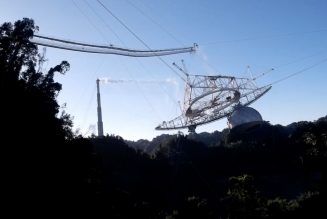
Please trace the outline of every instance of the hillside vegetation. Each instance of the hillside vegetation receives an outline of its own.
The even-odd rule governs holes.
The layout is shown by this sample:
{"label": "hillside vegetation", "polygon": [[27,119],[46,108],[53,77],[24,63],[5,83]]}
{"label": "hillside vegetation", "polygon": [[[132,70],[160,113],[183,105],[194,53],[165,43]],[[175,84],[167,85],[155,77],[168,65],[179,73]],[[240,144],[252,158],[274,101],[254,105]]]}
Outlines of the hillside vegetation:
{"label": "hillside vegetation", "polygon": [[34,216],[40,214],[44,217],[52,216],[57,213],[73,212],[75,217],[79,214],[90,213],[92,217],[123,218],[156,218],[160,219],[191,218],[326,218],[326,207],[327,127],[327,115],[312,122],[297,122],[287,126],[273,125],[266,123],[249,130],[202,133],[190,136],[180,135],[161,135],[152,140],[126,141],[119,136],[109,135],[102,138],[75,136],[71,130],[72,122],[71,116],[61,111],[56,99],[62,86],[54,80],[54,74],[67,72],[70,66],[68,62],[64,61],[44,72],[40,66],[42,59],[37,47],[28,41],[38,29],[32,19],[25,19],[13,23],[5,23],[0,26],[0,57],[1,95],[3,103],[3,129],[1,133],[4,167],[2,187],[5,209],[10,209],[11,215],[22,213],[25,217],[30,214]]}

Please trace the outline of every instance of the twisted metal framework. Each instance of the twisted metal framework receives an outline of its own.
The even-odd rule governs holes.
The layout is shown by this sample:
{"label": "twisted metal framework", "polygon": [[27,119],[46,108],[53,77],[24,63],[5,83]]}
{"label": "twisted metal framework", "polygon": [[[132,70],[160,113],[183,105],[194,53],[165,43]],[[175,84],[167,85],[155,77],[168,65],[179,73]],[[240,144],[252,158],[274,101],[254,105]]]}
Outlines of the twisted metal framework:
{"label": "twisted metal framework", "polygon": [[90,44],[60,39],[49,37],[39,35],[35,35],[30,41],[35,44],[50,47],[68,50],[83,52],[91,53],[110,54],[126,56],[137,57],[145,57],[162,56],[175,54],[182,53],[187,53],[196,51],[197,45],[195,43],[192,47],[176,48],[169,49],[153,50],[142,50],[130,49],[118,47],[111,45],[102,45]]}
{"label": "twisted metal framework", "polygon": [[194,132],[196,127],[196,126],[206,124],[223,118],[228,116],[233,112],[235,107],[240,104],[244,106],[251,104],[271,89],[271,85],[267,85],[262,87],[257,87],[253,79],[245,78],[238,78],[229,76],[213,75],[215,76],[190,75],[184,72],[182,68],[178,68],[185,73],[187,77],[185,90],[183,107],[181,115],[174,119],[169,121],[165,121],[155,128],[158,130],[170,130],[188,128],[190,132]]}

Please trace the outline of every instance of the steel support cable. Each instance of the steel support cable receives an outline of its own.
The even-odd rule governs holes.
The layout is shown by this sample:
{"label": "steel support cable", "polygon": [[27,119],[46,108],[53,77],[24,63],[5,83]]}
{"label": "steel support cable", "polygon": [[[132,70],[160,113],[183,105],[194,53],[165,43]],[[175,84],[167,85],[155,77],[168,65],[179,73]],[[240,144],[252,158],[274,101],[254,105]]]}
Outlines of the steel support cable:
{"label": "steel support cable", "polygon": [[[103,34],[95,25],[83,11],[78,7],[74,1],[75,0],[72,0],[74,4],[83,15],[84,16],[85,16],[91,25],[97,30],[107,43],[109,43],[106,38]],[[83,119],[82,127],[84,127],[86,123],[86,118],[87,120],[89,110],[91,105],[93,101],[93,99],[94,93],[96,89],[94,89],[92,93],[91,99],[87,106],[87,109]],[[161,118],[154,108],[150,103],[143,92],[142,90],[141,93],[146,102],[149,104],[151,109],[152,109],[159,119],[161,119]],[[89,4],[87,1],[84,1],[91,10],[97,15],[97,14]],[[115,36],[122,42],[118,36],[112,29],[108,27],[111,31],[113,31]],[[93,72],[96,74],[97,73],[99,69],[102,64],[101,62],[100,65],[98,67],[97,71]],[[138,83],[137,82],[137,86],[140,90],[140,87]],[[100,17],[99,15],[98,17]]]}
{"label": "steel support cable", "polygon": [[318,52],[310,55],[299,58],[285,63],[281,64],[274,68],[275,69],[290,65],[294,63],[298,63],[297,62],[311,58],[321,54],[325,53],[327,50],[322,50]]}
{"label": "steel support cable", "polygon": [[[129,75],[134,79],[126,82],[135,82],[136,85],[139,90],[145,101],[150,107],[152,111],[153,113],[154,111],[155,116],[160,119],[162,120],[162,118],[154,107],[151,103],[151,101],[149,99],[145,94],[141,88],[140,84],[141,83],[133,78],[135,77],[132,77],[129,73]],[[117,82],[115,83],[119,83],[124,81],[122,80],[116,80]]]}
{"label": "steel support cable", "polygon": [[95,9],[90,5],[88,1],[84,0],[84,4],[85,2],[86,4],[91,10],[103,23],[109,30],[109,31],[113,33],[114,35],[120,42],[123,46],[126,46],[115,31],[114,32],[113,28],[110,27],[107,23],[99,14],[100,13],[97,13]]}
{"label": "steel support cable", "polygon": [[[109,44],[105,36],[100,30],[92,21],[87,15],[87,14],[83,12],[83,10],[79,7],[75,1],[76,0],[72,0],[72,1],[74,5],[78,10],[86,19],[89,23],[101,36],[104,40],[105,41]],[[87,116],[88,118],[88,114],[91,102],[89,102],[89,104],[85,113],[82,125],[84,128],[86,121]],[[103,63],[104,59],[102,59],[99,63],[95,71],[92,72],[92,76],[98,73],[99,70]],[[88,89],[83,89],[83,91],[81,97],[84,97],[86,93],[90,90],[90,86],[91,84],[86,88]],[[74,105],[73,108],[75,110],[78,105],[78,104],[80,101]],[[93,93],[95,90],[92,92],[92,98],[94,94],[95,93]],[[91,77],[93,78],[95,77]],[[93,102],[93,99],[92,100]]]}
{"label": "steel support cable", "polygon": [[308,31],[298,32],[294,32],[283,34],[275,35],[271,35],[255,37],[251,37],[238,39],[232,40],[226,40],[216,41],[205,43],[201,43],[202,46],[210,46],[218,44],[229,43],[246,41],[261,40],[277,38],[283,37],[294,36],[294,35],[307,34],[316,33],[327,32],[327,29],[319,29],[317,30]]}
{"label": "steel support cable", "polygon": [[[107,23],[92,7],[86,0],[83,1],[87,4],[87,5],[93,12],[105,25],[115,36],[121,44],[125,47],[126,47],[126,45],[122,39],[119,36]],[[162,86],[163,85],[159,84],[160,89],[167,95],[172,102],[172,103],[176,104],[176,102],[170,95]],[[140,83],[136,83],[136,84],[145,100],[146,100],[146,102],[150,103],[150,102],[146,97],[144,93],[139,84]],[[149,70],[145,68],[145,67],[140,60],[137,59],[138,64],[147,72],[149,72]],[[153,106],[149,104],[153,111],[154,111],[158,118],[161,118],[159,114],[154,108]],[[135,81],[137,81],[134,76],[133,76],[127,71],[130,77]],[[126,67],[125,63],[121,63],[125,66],[126,69]],[[154,78],[153,75],[152,78]]]}
{"label": "steel support cable", "polygon": [[[121,20],[112,12],[99,0],[96,1],[113,17],[124,27],[140,42],[148,49],[151,50],[151,48],[139,37]],[[156,57],[170,69],[181,79],[185,82],[186,82],[186,79],[185,79],[176,71],[165,61],[160,57],[157,55],[155,55]]]}
{"label": "steel support cable", "polygon": [[[139,89],[141,94],[146,102],[147,102],[151,109],[158,118],[162,120],[161,116],[159,114],[152,105],[148,98],[147,98],[145,94],[141,88],[138,82],[129,72],[130,71],[126,71],[131,78],[133,78],[134,82],[136,82],[136,85],[138,89]],[[123,46],[127,46],[126,45],[123,41],[113,29],[108,25],[107,24],[104,20],[91,6],[88,2],[84,0],[84,1],[97,17],[99,17],[101,20],[106,26],[115,36],[120,42]],[[125,64],[126,63],[121,63],[125,66],[126,70],[127,68]],[[140,62],[139,60],[136,61]]]}
{"label": "steel support cable", "polygon": [[[302,57],[298,59],[285,63],[279,65],[273,68],[272,68],[265,72],[255,76],[251,81],[255,81],[257,79],[270,73],[275,70],[280,68],[283,67],[290,65],[294,63],[296,63],[300,61],[308,59],[323,53],[327,51],[327,50],[322,50],[322,51],[312,54],[308,56]],[[209,66],[210,67],[215,70],[212,66],[207,63]],[[204,59],[202,60],[206,63]],[[196,55],[200,56],[197,54],[196,54]],[[202,58],[201,56],[200,58]]]}
{"label": "steel support cable", "polygon": [[283,81],[288,79],[292,77],[302,73],[315,67],[325,62],[327,62],[327,58],[325,58],[313,64],[298,71],[288,75],[271,83],[270,85],[276,84]]}
{"label": "steel support cable", "polygon": [[89,23],[101,36],[107,43],[109,43],[106,39],[105,35],[102,32],[98,27],[97,29],[97,27],[87,15],[87,14],[83,12],[83,10],[79,7],[75,1],[76,0],[72,0],[72,1],[74,5],[82,15],[86,18]]}
{"label": "steel support cable", "polygon": [[[320,30],[315,30],[311,31],[291,33],[284,34],[272,36],[268,36],[258,37],[248,38],[233,40],[220,41],[203,44],[201,44],[201,46],[214,45],[214,44],[225,43],[237,42],[246,41],[256,40],[265,39],[269,39],[283,37],[301,34],[308,34],[313,33],[326,32],[327,30],[327,29],[318,29]],[[313,54],[309,56],[303,57],[299,59],[289,62],[282,64],[265,72],[254,77],[253,80],[255,80],[269,73],[278,68],[279,68],[298,62],[315,56],[325,52],[327,50],[324,50],[317,53]]]}
{"label": "steel support cable", "polygon": [[312,54],[311,55],[299,58],[292,61],[287,62],[279,65],[278,66],[271,69],[266,72],[265,72],[254,77],[253,80],[257,80],[256,79],[261,77],[277,69],[293,64],[298,62],[301,61],[311,58],[318,55],[322,54],[327,51],[327,50],[322,50],[322,51]]}
{"label": "steel support cable", "polygon": [[[145,17],[155,24],[156,25],[178,43],[182,46],[185,47],[185,44],[176,37],[169,31],[165,28],[161,24],[156,21],[150,16],[146,14],[143,10],[138,7],[133,3],[129,0],[127,0],[128,3],[138,11]],[[216,72],[218,72],[214,67],[205,60],[202,56],[197,53],[194,54],[203,62],[203,63]],[[199,49],[198,52],[200,51]]]}
{"label": "steel support cable", "polygon": [[[172,102],[172,103],[177,104],[175,99],[164,89],[161,84],[159,86],[161,90],[165,93],[166,93],[166,94]],[[178,77],[182,79],[184,81],[185,81],[183,77],[182,77],[177,73],[176,72],[175,70],[171,68],[172,67],[158,57],[161,61],[171,69],[173,70],[174,73],[178,75]],[[146,71],[149,72],[145,66],[144,67],[143,63],[138,60],[137,61],[142,68]],[[124,46],[126,45],[116,33],[115,35]],[[141,89],[140,86],[137,83],[137,85],[141,91]],[[107,23],[101,19],[105,24]],[[145,46],[149,48],[147,45]],[[159,114],[156,112],[155,110],[156,114]],[[147,102],[149,102],[148,99]],[[100,17],[99,14],[98,16]],[[143,41],[142,42],[145,44]]]}
{"label": "steel support cable", "polygon": [[[159,85],[160,89],[167,95],[173,104],[178,104],[175,99],[171,96],[167,90],[163,88],[163,87],[160,83]],[[145,67],[143,63],[138,60],[139,64],[142,68],[148,72],[150,71]],[[153,75],[152,78],[154,78]]]}
{"label": "steel support cable", "polygon": [[[154,24],[160,28],[160,29],[168,35],[180,45],[184,47],[185,47],[185,44],[176,37],[162,25],[153,18],[145,13],[142,9],[138,7],[133,3],[129,0],[125,0],[134,8],[142,15],[149,20]],[[195,55],[198,55],[196,52]],[[172,59],[171,62],[173,62]]]}
{"label": "steel support cable", "polygon": [[92,90],[92,93],[87,106],[84,116],[82,124],[83,129],[86,124],[91,106],[93,106],[94,97],[97,95],[95,95],[96,93],[96,89],[95,82]]}
{"label": "steel support cable", "polygon": [[[127,71],[129,76],[136,82],[136,85],[142,95],[144,99],[150,106],[150,107],[157,117],[161,120],[162,120],[161,116],[159,114],[155,108],[154,108],[149,100],[146,96],[141,87],[133,75],[130,74],[129,71]],[[126,45],[125,43],[118,35],[107,23],[92,7],[88,2],[84,0],[88,6],[93,12],[105,25],[115,36],[122,45],[126,47]],[[174,103],[176,102],[170,95],[162,86],[163,85],[159,84],[160,89],[168,96],[170,100]],[[136,59],[137,62],[145,71],[149,72],[144,66],[140,60]],[[124,63],[123,65],[125,65]]]}
{"label": "steel support cable", "polygon": [[273,68],[269,69],[269,70],[254,77],[253,77],[251,81],[254,81],[263,76],[275,70],[275,68]]}
{"label": "steel support cable", "polygon": [[129,4],[137,10],[141,14],[146,18],[150,20],[150,21],[156,25],[162,30],[167,33],[170,37],[180,44],[180,45],[185,46],[182,42],[178,39],[169,31],[159,23],[153,19],[153,18],[146,14],[143,10],[138,7],[133,3],[129,0],[126,0]]}

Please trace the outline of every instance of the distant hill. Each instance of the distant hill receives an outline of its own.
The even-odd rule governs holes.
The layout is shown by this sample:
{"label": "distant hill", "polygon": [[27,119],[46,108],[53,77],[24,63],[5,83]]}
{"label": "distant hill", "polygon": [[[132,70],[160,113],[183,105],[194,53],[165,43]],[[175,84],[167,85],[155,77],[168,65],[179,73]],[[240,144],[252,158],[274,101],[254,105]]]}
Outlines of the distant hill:
{"label": "distant hill", "polygon": [[[272,137],[272,135],[276,135],[280,136],[287,137],[293,134],[298,128],[308,124],[311,122],[305,121],[300,121],[298,122],[294,122],[288,125],[284,126],[278,124],[276,125],[272,125],[267,122],[263,122],[262,124],[254,126],[251,128],[238,127],[233,130],[225,129],[221,131],[215,131],[211,133],[205,132],[187,135],[188,138],[201,143],[208,147],[214,147],[221,146],[224,141],[229,139],[226,138],[229,137],[231,141],[236,137],[235,141],[238,137],[244,139],[255,139],[264,141],[265,140]],[[153,156],[160,146],[164,145],[171,140],[175,138],[177,134],[170,135],[168,134],[163,134],[154,138],[150,141],[145,139],[141,139],[136,141],[125,140],[128,146],[135,149],[146,153]],[[313,123],[327,121],[327,115],[313,122]]]}
{"label": "distant hill", "polygon": [[139,150],[151,155],[155,153],[156,149],[161,145],[164,144],[172,139],[176,137],[176,135],[162,134],[152,139],[152,141],[144,140],[146,139],[141,139],[137,141],[131,141],[125,140],[129,147],[131,147],[137,150]]}
{"label": "distant hill", "polygon": [[[278,125],[272,125],[267,122],[248,124],[229,130],[218,131],[187,135],[160,135],[151,140],[127,141],[118,136],[105,136],[101,138],[94,137],[89,140],[94,146],[94,150],[97,160],[91,169],[89,179],[94,182],[92,191],[99,191],[106,201],[106,206],[114,206],[112,215],[125,215],[118,218],[130,218],[138,214],[143,218],[171,218],[167,216],[172,209],[187,215],[179,218],[311,218],[312,211],[321,214],[326,213],[324,206],[327,200],[326,192],[327,142],[327,116],[314,121],[293,123],[286,126]],[[196,217],[188,212],[204,207]],[[261,216],[253,216],[254,211],[259,211]],[[215,217],[208,216],[206,212],[211,212]],[[164,217],[156,216],[166,211]],[[247,216],[237,216],[238,212]]]}

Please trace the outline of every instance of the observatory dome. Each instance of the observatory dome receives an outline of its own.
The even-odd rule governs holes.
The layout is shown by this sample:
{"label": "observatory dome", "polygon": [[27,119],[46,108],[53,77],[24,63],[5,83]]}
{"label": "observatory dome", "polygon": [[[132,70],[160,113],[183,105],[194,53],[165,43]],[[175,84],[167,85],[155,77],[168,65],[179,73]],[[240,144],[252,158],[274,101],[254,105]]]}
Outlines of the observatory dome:
{"label": "observatory dome", "polygon": [[228,118],[228,125],[230,129],[234,128],[239,125],[262,122],[262,117],[259,112],[254,109],[250,107],[242,106],[238,106],[235,110]]}

